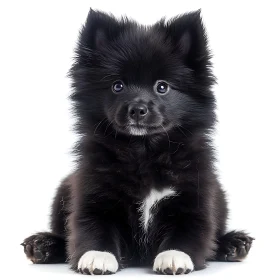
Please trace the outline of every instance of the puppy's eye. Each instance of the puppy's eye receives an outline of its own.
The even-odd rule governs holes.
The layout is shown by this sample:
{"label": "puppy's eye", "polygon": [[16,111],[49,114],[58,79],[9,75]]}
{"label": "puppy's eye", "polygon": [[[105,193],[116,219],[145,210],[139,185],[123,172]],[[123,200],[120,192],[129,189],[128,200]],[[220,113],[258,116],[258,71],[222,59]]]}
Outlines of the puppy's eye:
{"label": "puppy's eye", "polygon": [[156,88],[155,88],[157,93],[162,94],[166,94],[169,90],[169,86],[166,82],[162,81],[161,81],[156,84]]}
{"label": "puppy's eye", "polygon": [[113,83],[112,88],[113,92],[118,93],[122,91],[124,87],[124,85],[122,81],[117,81]]}

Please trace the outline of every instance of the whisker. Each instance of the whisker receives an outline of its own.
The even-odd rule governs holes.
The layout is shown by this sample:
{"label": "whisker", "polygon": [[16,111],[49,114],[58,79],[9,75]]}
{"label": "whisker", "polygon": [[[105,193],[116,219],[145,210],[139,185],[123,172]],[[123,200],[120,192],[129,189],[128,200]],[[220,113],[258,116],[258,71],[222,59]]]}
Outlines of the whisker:
{"label": "whisker", "polygon": [[111,123],[110,121],[106,127],[104,134],[105,137],[107,130],[112,123],[114,121],[111,121]]}
{"label": "whisker", "polygon": [[191,131],[184,127],[180,125],[176,125],[179,127],[185,130],[191,134],[192,136],[193,134]]}
{"label": "whisker", "polygon": [[179,126],[177,126],[177,127],[184,136],[187,137],[187,135],[181,130]]}
{"label": "whisker", "polygon": [[107,78],[115,76],[116,75],[110,74],[105,76],[100,80],[100,82],[105,80]]}
{"label": "whisker", "polygon": [[[183,132],[181,128],[184,128],[182,126],[179,125],[177,125],[177,127],[180,131],[185,137],[189,137]],[[194,135],[190,131],[186,129],[185,130],[187,130],[191,135]],[[181,128],[180,127],[181,127]]]}
{"label": "whisker", "polygon": [[104,136],[104,138],[106,138],[111,135],[114,131],[113,129],[108,135]]}
{"label": "whisker", "polygon": [[179,143],[178,144],[177,149],[171,154],[174,154],[178,151],[180,147],[183,143],[181,142]]}
{"label": "whisker", "polygon": [[105,119],[106,121],[106,118],[104,118],[104,119],[100,121],[94,131],[93,137],[94,136],[98,128]]}
{"label": "whisker", "polygon": [[164,128],[162,124],[161,126],[165,132],[167,136],[169,145],[169,150],[170,148],[170,140],[169,135],[165,128]]}

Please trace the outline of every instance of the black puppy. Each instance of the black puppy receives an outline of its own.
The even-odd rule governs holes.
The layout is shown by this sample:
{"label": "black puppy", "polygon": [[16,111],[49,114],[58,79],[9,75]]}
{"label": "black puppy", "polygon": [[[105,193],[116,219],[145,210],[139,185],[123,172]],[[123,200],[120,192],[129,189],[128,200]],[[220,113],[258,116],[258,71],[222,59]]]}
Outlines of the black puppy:
{"label": "black puppy", "polygon": [[38,233],[25,239],[23,244],[26,255],[35,263],[56,263],[68,261],[73,269],[84,274],[110,274],[125,266],[138,265],[153,265],[153,271],[166,274],[181,274],[204,268],[206,260],[239,261],[245,258],[251,246],[252,238],[242,232],[224,233],[228,211],[224,193],[217,179],[214,166],[215,158],[210,136],[215,124],[215,99],[210,87],[216,82],[212,73],[206,34],[199,12],[188,13],[166,22],[162,20],[151,26],[142,26],[126,18],[119,20],[107,14],[90,10],[87,20],[80,33],[74,64],[70,71],[73,93],[71,97],[77,119],[77,131],[80,137],[75,150],[78,158],[76,171],[63,181],[57,192],[52,208],[51,232]]}

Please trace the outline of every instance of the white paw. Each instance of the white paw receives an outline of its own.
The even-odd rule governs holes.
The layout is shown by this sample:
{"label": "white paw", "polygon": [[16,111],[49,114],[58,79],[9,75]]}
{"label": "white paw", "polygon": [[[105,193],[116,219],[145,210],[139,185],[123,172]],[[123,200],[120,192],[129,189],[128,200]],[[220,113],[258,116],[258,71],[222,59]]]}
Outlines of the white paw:
{"label": "white paw", "polygon": [[94,251],[87,251],[80,259],[78,265],[78,269],[81,273],[86,274],[110,274],[115,273],[118,269],[118,263],[114,255],[108,252]]}
{"label": "white paw", "polygon": [[159,273],[176,275],[177,274],[183,274],[188,273],[194,270],[194,266],[192,261],[189,255],[183,252],[175,250],[167,250],[169,251],[164,251],[158,254],[155,259],[154,263],[153,270]]}

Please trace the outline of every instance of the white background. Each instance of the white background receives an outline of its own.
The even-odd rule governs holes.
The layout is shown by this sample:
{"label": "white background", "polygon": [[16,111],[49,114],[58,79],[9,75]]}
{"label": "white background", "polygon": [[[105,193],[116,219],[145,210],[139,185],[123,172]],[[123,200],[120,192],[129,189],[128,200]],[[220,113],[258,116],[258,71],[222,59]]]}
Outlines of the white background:
{"label": "white background", "polygon": [[[70,152],[75,139],[72,129],[73,120],[69,110],[69,81],[66,77],[79,29],[84,21],[90,7],[110,12],[118,16],[126,14],[144,24],[152,23],[164,16],[170,17],[174,15],[201,8],[214,56],[213,60],[215,73],[218,78],[218,84],[215,88],[218,104],[218,113],[219,123],[215,138],[219,160],[218,166],[222,183],[227,191],[231,213],[228,225],[230,229],[246,229],[257,239],[247,260],[243,263],[211,263],[208,269],[181,277],[189,278],[228,279],[273,275],[276,279],[275,269],[279,256],[279,176],[280,142],[279,129],[280,61],[279,57],[280,45],[279,38],[280,30],[279,9],[276,1],[142,1],[52,1],[0,1],[0,131],[1,197],[0,209],[1,221],[1,273],[6,275],[4,279],[12,279],[16,277],[34,279],[54,278],[85,277],[71,272],[66,265],[31,265],[25,258],[20,244],[25,237],[37,231],[48,229],[49,206],[55,190],[61,179],[71,171],[73,159]],[[117,279],[136,277],[150,279],[168,277],[153,275],[149,269],[127,269],[113,276],[102,276]]]}

